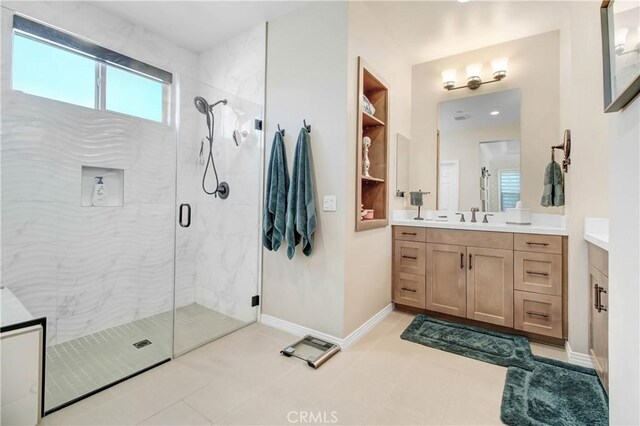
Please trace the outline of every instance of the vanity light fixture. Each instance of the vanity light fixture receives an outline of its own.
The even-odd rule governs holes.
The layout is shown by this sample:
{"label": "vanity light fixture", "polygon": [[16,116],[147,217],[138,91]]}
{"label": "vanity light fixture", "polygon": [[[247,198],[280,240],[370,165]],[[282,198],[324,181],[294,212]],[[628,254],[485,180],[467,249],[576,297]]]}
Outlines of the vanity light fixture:
{"label": "vanity light fixture", "polygon": [[483,82],[481,78],[482,64],[478,63],[471,64],[466,67],[467,79],[467,84],[463,86],[455,86],[456,69],[449,69],[441,72],[444,90],[454,90],[464,88],[468,88],[475,91],[481,85],[499,81],[506,77],[507,72],[508,58],[499,58],[492,61],[491,63],[493,75],[493,79],[488,81]]}

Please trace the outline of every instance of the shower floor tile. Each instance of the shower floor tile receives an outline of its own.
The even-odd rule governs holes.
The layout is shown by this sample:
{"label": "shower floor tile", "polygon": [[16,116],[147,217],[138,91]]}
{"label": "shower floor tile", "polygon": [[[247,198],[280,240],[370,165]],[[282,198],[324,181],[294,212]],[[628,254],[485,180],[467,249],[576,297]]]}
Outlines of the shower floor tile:
{"label": "shower floor tile", "polygon": [[[171,357],[173,336],[170,330],[174,315],[170,310],[156,315],[100,331],[86,336],[48,347],[46,353],[45,409],[50,410]],[[194,303],[177,309],[175,325],[175,354],[184,352],[206,342],[231,332],[247,324],[246,323]],[[147,339],[152,343],[138,349],[133,344]]]}

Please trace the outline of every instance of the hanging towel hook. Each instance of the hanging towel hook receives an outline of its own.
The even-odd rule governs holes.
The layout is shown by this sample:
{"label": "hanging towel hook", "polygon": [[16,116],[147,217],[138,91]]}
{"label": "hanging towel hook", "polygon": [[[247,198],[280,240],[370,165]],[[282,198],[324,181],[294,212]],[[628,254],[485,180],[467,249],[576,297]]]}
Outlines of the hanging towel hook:
{"label": "hanging towel hook", "polygon": [[283,138],[285,135],[285,129],[281,129],[279,123],[277,126],[278,128],[278,132],[280,132]]}
{"label": "hanging towel hook", "polygon": [[306,120],[307,119],[303,119],[303,124],[308,133],[312,132],[311,131],[311,125],[307,125]]}

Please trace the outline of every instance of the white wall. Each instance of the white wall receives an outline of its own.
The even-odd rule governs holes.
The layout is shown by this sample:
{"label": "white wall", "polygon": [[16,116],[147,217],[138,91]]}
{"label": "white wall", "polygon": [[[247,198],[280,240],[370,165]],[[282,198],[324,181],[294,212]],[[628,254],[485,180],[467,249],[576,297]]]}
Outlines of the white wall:
{"label": "white wall", "polygon": [[610,155],[610,181],[609,185],[610,213],[609,269],[609,376],[610,422],[615,425],[640,425],[640,332],[640,279],[640,166],[640,99],[636,98],[624,111],[610,115],[610,130],[608,135]]}
{"label": "white wall", "polygon": [[570,26],[562,40],[564,54],[561,63],[563,69],[561,89],[562,96],[561,127],[571,129],[572,139],[571,164],[565,178],[565,212],[569,218],[569,286],[569,342],[572,350],[583,354],[588,352],[588,320],[589,302],[587,246],[584,237],[584,217],[607,217],[609,213],[609,159],[610,149],[607,144],[607,124],[603,108],[602,79],[602,64],[600,46],[600,18],[598,5],[592,2],[574,2],[571,7]]}
{"label": "white wall", "polygon": [[[563,208],[544,208],[540,206],[544,170],[550,159],[550,146],[560,143],[562,134],[560,127],[559,31],[547,33],[507,42],[420,64],[414,65],[412,75],[412,172],[411,187],[432,192],[425,199],[425,208],[436,209],[437,145],[436,134],[439,102],[493,92],[519,88],[521,92],[521,167],[523,203],[535,212],[548,213],[561,213]],[[481,86],[476,92],[465,89],[448,92],[442,88],[441,72],[446,69],[458,69],[458,80],[462,82],[466,65],[478,62],[483,63],[483,80],[490,78],[490,60],[504,56],[509,57],[509,70],[506,78],[500,82]]]}
{"label": "white wall", "polygon": [[389,167],[388,184],[390,210],[403,208],[403,198],[395,198],[396,176],[396,150],[397,134],[409,135],[411,131],[411,66],[400,53],[399,47],[384,29],[380,16],[375,15],[365,2],[349,2],[349,23],[348,84],[347,98],[348,134],[346,144],[346,196],[345,200],[346,242],[345,311],[344,336],[348,335],[391,302],[391,227],[355,232],[356,209],[355,198],[356,163],[357,117],[357,60],[360,55],[389,85],[389,118],[388,163]]}
{"label": "white wall", "polygon": [[[299,247],[294,258],[290,261],[286,255],[286,245],[281,246],[278,252],[263,251],[263,313],[336,336],[342,336],[344,323],[343,306],[344,300],[346,211],[351,201],[346,196],[345,182],[347,178],[346,153],[352,146],[347,139],[347,113],[346,96],[347,90],[348,4],[344,2],[314,2],[287,15],[269,22],[266,97],[266,143],[265,156],[268,160],[274,133],[279,125],[286,130],[285,144],[288,160],[291,168],[297,135],[305,118],[312,128],[310,141],[318,220],[313,251],[311,257],[305,257]],[[337,212],[322,212],[322,195],[337,195]]]}

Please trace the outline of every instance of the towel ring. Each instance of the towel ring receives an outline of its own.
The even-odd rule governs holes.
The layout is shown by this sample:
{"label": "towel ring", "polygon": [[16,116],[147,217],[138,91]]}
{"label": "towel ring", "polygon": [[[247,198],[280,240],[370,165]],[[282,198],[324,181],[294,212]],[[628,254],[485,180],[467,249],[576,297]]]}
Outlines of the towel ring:
{"label": "towel ring", "polygon": [[571,133],[570,129],[565,129],[563,139],[563,144],[556,145],[551,147],[552,153],[552,161],[554,161],[554,155],[555,149],[564,150],[564,158],[562,164],[563,170],[566,174],[568,171],[568,167],[571,163],[570,157],[571,149]]}

